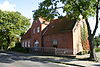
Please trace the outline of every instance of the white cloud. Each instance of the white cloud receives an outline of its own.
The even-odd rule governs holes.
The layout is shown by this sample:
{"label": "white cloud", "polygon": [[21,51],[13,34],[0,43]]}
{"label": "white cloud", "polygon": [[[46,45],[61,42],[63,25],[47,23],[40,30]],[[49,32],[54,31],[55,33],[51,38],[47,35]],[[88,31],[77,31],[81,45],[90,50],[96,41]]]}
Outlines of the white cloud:
{"label": "white cloud", "polygon": [[4,11],[17,11],[15,9],[16,5],[14,4],[10,4],[9,1],[5,1],[1,4],[0,2],[0,9]]}

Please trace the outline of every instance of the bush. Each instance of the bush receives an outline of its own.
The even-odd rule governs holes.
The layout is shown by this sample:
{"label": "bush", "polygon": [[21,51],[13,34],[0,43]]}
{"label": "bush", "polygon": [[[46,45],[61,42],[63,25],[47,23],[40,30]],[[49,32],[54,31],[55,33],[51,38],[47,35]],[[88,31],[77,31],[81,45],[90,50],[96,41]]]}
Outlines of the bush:
{"label": "bush", "polygon": [[8,50],[11,51],[20,52],[27,53],[30,51],[28,50],[30,49],[21,47],[21,43],[20,42],[16,43],[15,47],[14,47]]}
{"label": "bush", "polygon": [[9,49],[9,51],[13,51],[17,52],[28,53],[29,51],[29,49],[27,48],[11,48],[13,49]]}

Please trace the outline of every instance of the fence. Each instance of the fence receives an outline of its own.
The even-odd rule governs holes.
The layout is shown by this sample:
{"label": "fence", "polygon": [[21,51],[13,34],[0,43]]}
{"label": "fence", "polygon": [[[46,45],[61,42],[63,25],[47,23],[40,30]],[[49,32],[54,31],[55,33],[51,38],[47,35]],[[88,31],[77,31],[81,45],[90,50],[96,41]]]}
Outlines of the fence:
{"label": "fence", "polygon": [[72,55],[72,49],[67,49],[61,48],[57,48],[45,47],[39,47],[37,48],[30,48],[30,51],[35,54],[42,55],[52,55],[63,56]]}

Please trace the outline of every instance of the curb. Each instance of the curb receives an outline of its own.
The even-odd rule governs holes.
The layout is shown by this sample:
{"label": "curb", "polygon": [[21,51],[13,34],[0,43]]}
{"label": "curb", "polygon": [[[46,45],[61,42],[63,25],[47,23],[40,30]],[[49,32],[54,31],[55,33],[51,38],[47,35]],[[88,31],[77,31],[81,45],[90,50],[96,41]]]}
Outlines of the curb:
{"label": "curb", "polygon": [[85,66],[74,64],[70,63],[66,63],[58,61],[46,60],[42,60],[44,61],[48,61],[49,62],[62,64],[67,65],[76,66],[81,67],[85,67]]}

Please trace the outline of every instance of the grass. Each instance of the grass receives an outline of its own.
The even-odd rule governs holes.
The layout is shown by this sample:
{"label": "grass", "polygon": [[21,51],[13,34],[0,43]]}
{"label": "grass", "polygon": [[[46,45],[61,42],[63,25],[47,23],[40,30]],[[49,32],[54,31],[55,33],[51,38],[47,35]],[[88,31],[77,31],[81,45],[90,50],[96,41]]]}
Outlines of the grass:
{"label": "grass", "polygon": [[100,46],[99,48],[95,48],[96,53],[97,52],[100,52]]}

